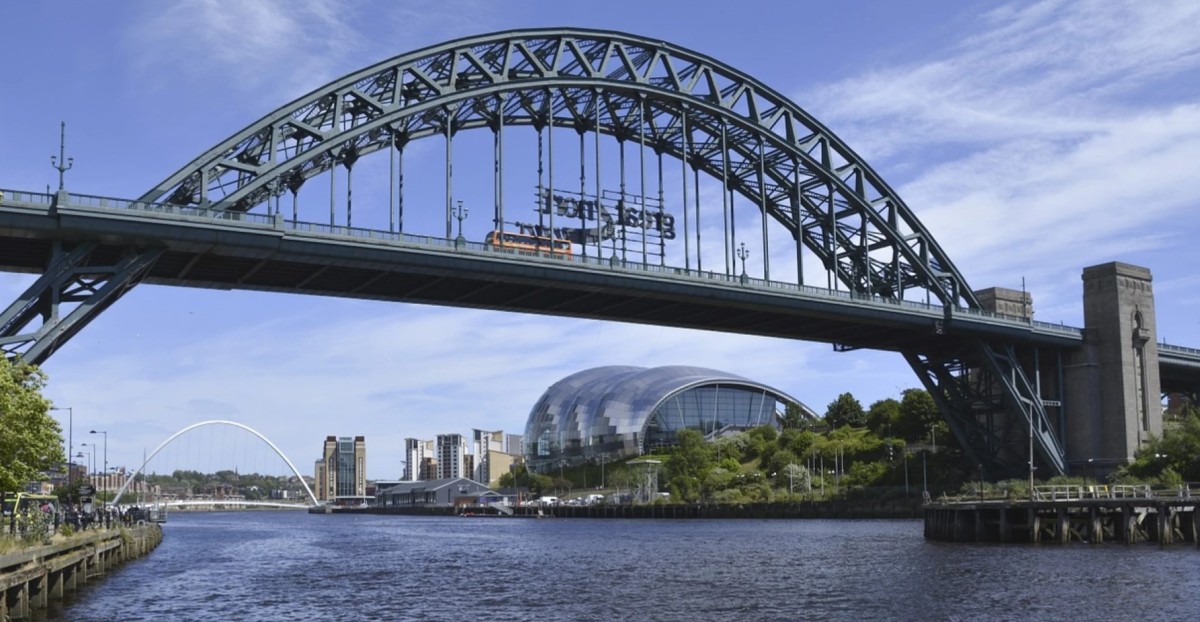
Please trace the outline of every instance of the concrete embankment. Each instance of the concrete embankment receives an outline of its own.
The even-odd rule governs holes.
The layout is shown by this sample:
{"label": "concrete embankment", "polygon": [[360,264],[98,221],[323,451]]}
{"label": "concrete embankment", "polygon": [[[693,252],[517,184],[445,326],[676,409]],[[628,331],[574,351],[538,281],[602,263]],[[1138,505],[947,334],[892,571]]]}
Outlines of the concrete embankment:
{"label": "concrete embankment", "polygon": [[0,556],[0,588],[4,592],[0,603],[0,621],[29,619],[35,610],[46,608],[50,599],[60,599],[87,583],[100,578],[111,569],[125,561],[143,556],[155,548],[162,540],[162,529],[156,523],[131,527],[81,534],[47,545],[32,547]]}

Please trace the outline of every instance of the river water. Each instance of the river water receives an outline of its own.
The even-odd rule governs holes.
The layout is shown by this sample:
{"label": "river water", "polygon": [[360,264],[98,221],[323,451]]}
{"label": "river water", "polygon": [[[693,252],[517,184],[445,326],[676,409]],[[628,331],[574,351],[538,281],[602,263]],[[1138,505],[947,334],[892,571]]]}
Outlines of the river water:
{"label": "river water", "polygon": [[49,610],[48,620],[166,620],[681,620],[1077,620],[1188,619],[1200,611],[1200,550],[1186,544],[1164,548],[1151,545],[970,545],[925,542],[920,521],[531,519],[322,515],[284,512],[171,513],[163,543],[147,557],[127,563]]}

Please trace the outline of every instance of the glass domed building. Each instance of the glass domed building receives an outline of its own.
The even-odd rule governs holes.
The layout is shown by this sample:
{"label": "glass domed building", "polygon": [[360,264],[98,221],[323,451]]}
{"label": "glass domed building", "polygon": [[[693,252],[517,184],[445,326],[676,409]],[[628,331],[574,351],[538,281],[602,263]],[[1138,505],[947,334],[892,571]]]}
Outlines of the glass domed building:
{"label": "glass domed building", "polygon": [[813,411],[793,398],[769,386],[729,373],[691,366],[667,366],[651,368],[628,366],[607,366],[584,370],[566,377],[549,387],[532,409],[527,422],[524,439],[526,464],[534,471],[547,472],[556,468],[603,460],[612,461],[640,455],[654,448],[676,444],[676,432],[682,429],[696,429],[709,438],[762,425],[780,426],[781,416],[787,404],[795,404],[809,417],[816,417]]}

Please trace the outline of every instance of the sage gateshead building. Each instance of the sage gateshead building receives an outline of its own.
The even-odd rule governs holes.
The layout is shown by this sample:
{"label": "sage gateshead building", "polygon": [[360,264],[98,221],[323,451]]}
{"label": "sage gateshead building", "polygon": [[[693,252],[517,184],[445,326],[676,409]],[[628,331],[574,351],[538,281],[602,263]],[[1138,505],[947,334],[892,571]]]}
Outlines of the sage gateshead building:
{"label": "sage gateshead building", "polygon": [[806,417],[816,418],[812,410],[779,390],[734,374],[692,366],[667,366],[651,368],[628,366],[605,366],[584,370],[566,377],[549,387],[530,412],[525,431],[525,460],[531,471],[548,472],[561,467],[601,461],[610,462],[644,454],[655,448],[674,445],[678,430],[694,429],[711,438],[763,425],[779,427],[784,409],[789,403],[798,406]]}

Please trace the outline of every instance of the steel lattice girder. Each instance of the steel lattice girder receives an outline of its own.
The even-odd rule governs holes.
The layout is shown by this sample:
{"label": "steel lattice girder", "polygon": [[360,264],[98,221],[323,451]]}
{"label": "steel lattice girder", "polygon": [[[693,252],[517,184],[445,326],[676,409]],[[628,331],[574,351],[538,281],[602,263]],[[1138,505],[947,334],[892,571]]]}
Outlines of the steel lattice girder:
{"label": "steel lattice girder", "polygon": [[901,299],[908,288],[924,289],[945,305],[977,307],[972,291],[934,239],[892,189],[844,143],[801,108],[757,80],[714,59],[671,44],[616,32],[559,29],[513,31],[460,39],[390,59],[337,80],[273,112],[209,150],[139,199],[247,211],[339,164],[348,165],[363,155],[427,136],[453,134],[464,129],[505,125],[562,126],[625,138],[646,134],[648,145],[720,179],[724,173],[728,187],[751,200],[811,249],[853,291]]}
{"label": "steel lattice girder", "polygon": [[[853,292],[904,300],[907,290],[922,290],[946,305],[948,321],[955,307],[979,308],[971,288],[923,225],[886,182],[834,134],[790,100],[755,79],[716,60],[672,44],[615,32],[570,29],[548,29],[504,32],[461,39],[404,54],[343,77],[271,113],[201,155],[139,199],[246,212],[340,164],[349,167],[361,156],[431,136],[449,136],[466,129],[528,125],[540,130],[552,124],[629,140],[636,137],[659,153],[678,158],[742,194],[792,234]],[[1045,422],[1044,408],[1012,358],[981,342],[969,358],[944,360],[919,353],[905,353],[968,449],[998,469],[1013,462],[1010,423],[1026,416]],[[1062,451],[1050,427],[1038,426],[1042,459],[1061,471]],[[1007,414],[1008,433],[978,424],[979,411]],[[988,390],[969,387],[972,374],[992,374]]]}
{"label": "steel lattice girder", "polygon": [[[0,314],[0,352],[9,357],[20,357],[28,363],[39,365],[105,309],[140,281],[162,253],[161,249],[128,249],[111,262],[96,258],[97,243],[80,243],[67,251],[57,247],[44,273]],[[77,304],[64,315],[60,314],[60,304]],[[38,318],[42,322],[35,328],[31,328]]]}
{"label": "steel lattice girder", "polygon": [[978,340],[964,351],[941,356],[932,356],[914,352],[904,352],[905,357],[946,416],[949,425],[975,464],[981,464],[992,477],[1021,475],[1018,465],[1027,464],[1028,441],[1032,430],[1034,448],[1040,461],[1053,474],[1064,474],[1067,468],[1066,455],[1034,386],[1030,382],[1013,347]]}

